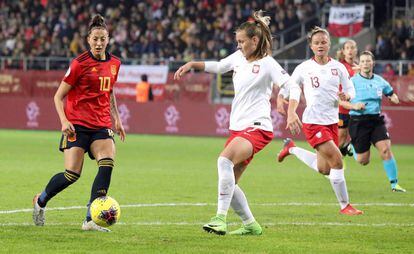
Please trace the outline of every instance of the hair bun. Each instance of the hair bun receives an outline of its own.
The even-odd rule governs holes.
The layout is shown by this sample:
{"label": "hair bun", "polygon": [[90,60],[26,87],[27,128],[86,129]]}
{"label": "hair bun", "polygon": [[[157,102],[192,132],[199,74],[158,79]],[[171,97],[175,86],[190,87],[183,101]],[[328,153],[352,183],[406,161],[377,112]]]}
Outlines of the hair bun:
{"label": "hair bun", "polygon": [[105,22],[103,17],[99,14],[98,14],[94,16],[91,23],[92,23],[91,26],[105,26]]}

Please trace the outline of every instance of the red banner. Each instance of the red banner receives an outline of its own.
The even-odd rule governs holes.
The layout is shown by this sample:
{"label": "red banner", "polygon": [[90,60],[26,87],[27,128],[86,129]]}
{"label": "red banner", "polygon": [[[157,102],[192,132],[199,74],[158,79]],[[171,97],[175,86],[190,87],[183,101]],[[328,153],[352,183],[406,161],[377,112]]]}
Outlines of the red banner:
{"label": "red banner", "polygon": [[329,17],[329,21],[328,30],[332,36],[341,37],[349,37],[354,35],[361,31],[363,25],[365,10],[365,5],[343,6],[334,6],[336,5],[330,7]]}
{"label": "red banner", "polygon": [[[227,136],[229,123],[230,109],[230,105],[211,104],[204,102],[195,102],[185,101],[177,103],[160,102],[156,102],[140,104],[131,101],[119,100],[118,105],[121,118],[128,133],[156,134],[193,135],[216,136]],[[52,98],[1,98],[0,103],[1,110],[0,113],[0,128],[25,129],[54,130],[60,130],[61,127],[56,113],[54,107]],[[385,107],[384,111],[387,127],[392,139],[393,143],[414,144],[414,135],[408,126],[414,126],[414,109],[411,107]],[[291,136],[285,129],[286,123],[286,119],[274,110],[271,111],[274,129],[275,138],[283,138]],[[299,139],[303,139],[302,135]]]}

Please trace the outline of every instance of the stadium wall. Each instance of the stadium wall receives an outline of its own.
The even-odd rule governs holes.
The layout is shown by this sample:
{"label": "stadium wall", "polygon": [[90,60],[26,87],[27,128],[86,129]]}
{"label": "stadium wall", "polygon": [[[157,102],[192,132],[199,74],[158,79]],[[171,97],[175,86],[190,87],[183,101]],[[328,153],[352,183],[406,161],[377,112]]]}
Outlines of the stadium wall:
{"label": "stadium wall", "polygon": [[[133,95],[124,94],[118,101],[121,118],[128,133],[154,134],[221,136],[227,136],[230,112],[230,104],[211,104],[209,97],[209,86],[213,78],[210,74],[193,73],[184,80],[179,82],[173,81],[170,73],[167,83],[163,85],[164,96],[157,101],[139,104],[133,100]],[[54,106],[52,97],[64,73],[63,72],[23,71],[18,72],[0,72],[0,128],[17,129],[50,130],[60,130],[60,124]],[[414,144],[414,133],[410,130],[414,124],[414,77],[397,77],[392,82],[403,103],[398,106],[391,106],[385,99],[384,113],[388,129],[394,143],[407,144]],[[286,122],[284,117],[278,114],[274,108],[271,113],[274,127],[275,138],[287,137],[291,135],[285,130]],[[302,104],[300,110],[304,109]]]}

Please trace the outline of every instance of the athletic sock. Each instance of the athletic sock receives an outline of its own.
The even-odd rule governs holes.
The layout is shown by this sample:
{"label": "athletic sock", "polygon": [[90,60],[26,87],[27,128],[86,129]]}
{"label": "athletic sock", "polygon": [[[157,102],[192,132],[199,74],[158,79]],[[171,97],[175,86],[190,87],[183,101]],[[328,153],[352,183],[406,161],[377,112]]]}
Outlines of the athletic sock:
{"label": "athletic sock", "polygon": [[231,199],[231,206],[239,217],[242,219],[244,225],[251,223],[255,221],[255,219],[249,207],[247,199],[244,193],[238,185],[235,185],[232,201]]}
{"label": "athletic sock", "polygon": [[398,170],[396,162],[393,156],[391,159],[383,161],[383,166],[389,180],[391,184],[391,187],[394,188],[398,182],[397,176],[398,172]]}
{"label": "athletic sock", "polygon": [[292,147],[290,148],[289,149],[289,153],[294,155],[312,169],[319,173],[319,171],[317,167],[317,158],[316,153],[313,153],[305,149],[298,147]]}
{"label": "athletic sock", "polygon": [[357,160],[357,154],[353,145],[351,143],[350,145],[353,153],[353,157],[356,162]]}
{"label": "athletic sock", "polygon": [[234,173],[233,169],[234,165],[229,159],[220,156],[218,159],[218,200],[217,215],[222,215],[226,216],[232,199],[235,187],[235,180]]}
{"label": "athletic sock", "polygon": [[349,203],[349,198],[345,179],[344,174],[344,170],[342,169],[331,169],[330,172],[329,177],[331,184],[332,187],[334,191],[338,201],[341,207],[341,209],[345,208]]}
{"label": "athletic sock", "polygon": [[111,179],[112,170],[114,166],[114,162],[112,158],[104,158],[98,161],[98,163],[99,169],[92,186],[91,192],[91,196],[89,202],[87,206],[87,211],[86,220],[90,222],[91,218],[89,208],[90,204],[98,197],[102,196],[106,196],[108,191]]}
{"label": "athletic sock", "polygon": [[66,172],[62,172],[58,173],[51,178],[45,189],[41,194],[37,201],[40,207],[45,207],[48,201],[60,192],[62,191],[70,185],[77,181],[79,179],[80,175],[74,172],[67,170],[64,171]]}

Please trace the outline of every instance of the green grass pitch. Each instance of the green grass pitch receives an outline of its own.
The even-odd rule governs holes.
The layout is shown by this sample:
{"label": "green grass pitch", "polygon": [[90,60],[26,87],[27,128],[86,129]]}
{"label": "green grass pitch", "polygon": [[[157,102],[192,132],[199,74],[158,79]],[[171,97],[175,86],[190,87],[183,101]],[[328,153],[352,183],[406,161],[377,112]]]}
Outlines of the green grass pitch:
{"label": "green grass pitch", "polygon": [[[124,144],[117,139],[117,155],[109,194],[120,203],[122,211],[121,221],[112,227],[112,233],[84,232],[80,229],[93,180],[96,172],[96,163],[86,156],[82,176],[76,183],[50,201],[46,215],[46,225],[42,227],[33,227],[31,217],[32,197],[41,191],[52,175],[64,169],[62,154],[57,149],[60,136],[59,132],[0,130],[0,244],[0,253],[402,253],[414,253],[414,146],[393,145],[393,149],[399,168],[400,184],[407,189],[408,193],[392,193],[377,152],[373,150],[371,163],[365,167],[358,165],[350,158],[346,158],[347,168],[346,175],[351,202],[366,212],[363,216],[351,217],[340,215],[337,202],[328,180],[312,171],[293,157],[288,157],[282,164],[276,163],[275,155],[281,147],[281,140],[275,140],[256,156],[239,183],[248,199],[255,218],[264,228],[264,235],[256,237],[219,236],[205,233],[201,228],[216,212],[217,180],[216,160],[225,142],[223,138],[129,135]],[[230,231],[238,228],[241,222],[231,210],[228,217]],[[308,149],[308,144],[297,142]]]}

